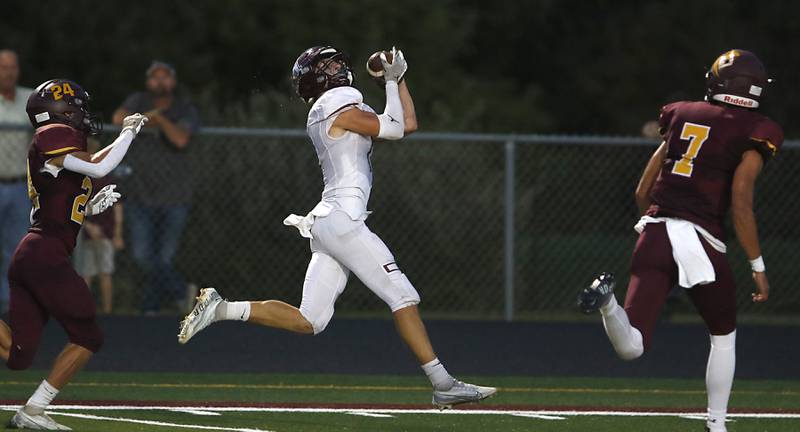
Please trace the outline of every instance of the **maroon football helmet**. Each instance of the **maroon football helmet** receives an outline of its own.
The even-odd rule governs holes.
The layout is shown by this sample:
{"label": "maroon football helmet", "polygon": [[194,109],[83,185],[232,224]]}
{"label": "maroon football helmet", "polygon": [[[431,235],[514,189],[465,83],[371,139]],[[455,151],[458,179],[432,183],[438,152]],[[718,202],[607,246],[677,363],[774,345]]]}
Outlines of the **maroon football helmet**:
{"label": "maroon football helmet", "polygon": [[719,56],[706,74],[707,86],[706,100],[719,102],[746,108],[755,109],[759,107],[765,88],[772,80],[768,78],[766,70],[763,64],[756,55],[748,51],[737,49],[733,49]]}
{"label": "maroon football helmet", "polygon": [[308,103],[313,102],[319,95],[332,88],[352,85],[354,77],[349,60],[343,52],[331,46],[315,46],[304,51],[297,59],[293,66],[292,73],[292,79],[295,91],[301,99]]}
{"label": "maroon football helmet", "polygon": [[91,135],[99,134],[102,130],[102,123],[97,116],[90,112],[89,107],[90,95],[79,85],[73,81],[64,79],[53,79],[43,83],[35,89],[28,99],[26,110],[32,125],[35,128],[55,123],[67,125]]}

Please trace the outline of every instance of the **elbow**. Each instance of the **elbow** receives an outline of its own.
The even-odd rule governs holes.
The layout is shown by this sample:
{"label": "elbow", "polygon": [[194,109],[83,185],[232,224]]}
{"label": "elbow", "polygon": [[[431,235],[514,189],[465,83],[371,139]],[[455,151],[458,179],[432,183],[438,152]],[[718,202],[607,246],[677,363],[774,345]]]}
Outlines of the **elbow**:
{"label": "elbow", "polygon": [[95,167],[95,168],[87,170],[86,176],[87,175],[94,179],[98,179],[102,178],[106,176],[111,172],[99,167]]}
{"label": "elbow", "polygon": [[405,123],[403,119],[399,121],[386,114],[382,114],[378,116],[379,123],[378,138],[389,140],[398,140],[403,138],[406,127]]}
{"label": "elbow", "polygon": [[406,136],[407,135],[416,132],[418,129],[418,124],[416,120],[417,119],[406,119],[405,124],[404,131]]}
{"label": "elbow", "polygon": [[189,136],[180,136],[173,140],[172,141],[174,145],[177,149],[183,149],[187,147],[189,143]]}
{"label": "elbow", "polygon": [[731,208],[731,212],[732,218],[734,222],[743,220],[744,219],[751,218],[754,214],[752,206],[746,203],[732,203]]}
{"label": "elbow", "polygon": [[381,134],[377,137],[387,140],[392,140],[390,141],[398,140],[402,139],[404,136],[403,130],[395,132],[394,131]]}
{"label": "elbow", "polygon": [[753,213],[752,194],[737,191],[735,187],[731,199],[731,212],[734,217],[741,215],[749,215]]}

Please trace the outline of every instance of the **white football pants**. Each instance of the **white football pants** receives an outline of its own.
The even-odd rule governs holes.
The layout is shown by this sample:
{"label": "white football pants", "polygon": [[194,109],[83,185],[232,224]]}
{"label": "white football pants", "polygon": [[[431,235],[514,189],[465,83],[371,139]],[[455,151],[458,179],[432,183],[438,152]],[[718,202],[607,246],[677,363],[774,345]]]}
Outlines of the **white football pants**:
{"label": "white football pants", "polygon": [[343,210],[333,210],[328,216],[315,218],[311,231],[313,238],[311,242],[312,257],[305,276],[300,312],[312,325],[315,334],[322,332],[327,326],[333,315],[335,302],[344,289],[351,271],[372,291],[384,301],[393,312],[406,307],[418,304],[420,300],[418,293],[396,263],[394,257],[382,240],[367,227],[364,221],[353,221]]}

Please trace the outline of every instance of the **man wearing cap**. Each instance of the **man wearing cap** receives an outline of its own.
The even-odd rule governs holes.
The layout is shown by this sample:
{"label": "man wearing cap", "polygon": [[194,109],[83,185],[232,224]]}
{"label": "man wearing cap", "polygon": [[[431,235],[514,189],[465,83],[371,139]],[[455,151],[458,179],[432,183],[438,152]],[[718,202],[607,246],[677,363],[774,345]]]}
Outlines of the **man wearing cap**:
{"label": "man wearing cap", "polygon": [[30,224],[29,220],[30,204],[27,193],[26,159],[31,137],[26,109],[26,103],[32,89],[18,86],[19,66],[17,54],[10,50],[0,50],[0,122],[3,126],[0,130],[0,253],[0,314],[7,312],[9,307],[9,290],[7,276],[9,261],[19,241],[25,234]]}
{"label": "man wearing cap", "polygon": [[175,69],[167,63],[154,61],[146,71],[145,91],[136,92],[128,96],[114,114],[112,123],[119,124],[129,113],[142,112],[150,119],[148,126],[153,133],[141,135],[128,157],[132,172],[124,186],[127,192],[126,219],[130,228],[130,243],[133,256],[146,278],[143,294],[142,311],[148,315],[159,310],[162,300],[183,300],[187,283],[182,276],[174,267],[173,261],[186,223],[193,192],[193,178],[189,157],[192,136],[200,125],[197,109],[183,92],[176,90],[177,81]]}

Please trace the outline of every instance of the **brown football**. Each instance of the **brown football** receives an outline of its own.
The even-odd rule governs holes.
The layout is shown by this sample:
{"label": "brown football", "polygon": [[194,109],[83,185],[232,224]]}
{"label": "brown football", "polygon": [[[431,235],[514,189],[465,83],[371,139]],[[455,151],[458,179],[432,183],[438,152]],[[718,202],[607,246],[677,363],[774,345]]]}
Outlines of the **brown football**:
{"label": "brown football", "polygon": [[369,74],[374,77],[382,77],[384,72],[382,63],[380,58],[380,54],[384,52],[387,61],[391,62],[393,59],[392,53],[389,51],[378,51],[371,55],[368,60],[366,67]]}

